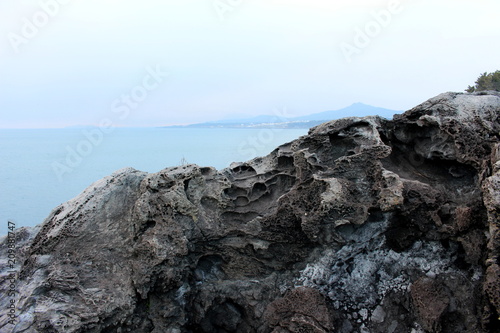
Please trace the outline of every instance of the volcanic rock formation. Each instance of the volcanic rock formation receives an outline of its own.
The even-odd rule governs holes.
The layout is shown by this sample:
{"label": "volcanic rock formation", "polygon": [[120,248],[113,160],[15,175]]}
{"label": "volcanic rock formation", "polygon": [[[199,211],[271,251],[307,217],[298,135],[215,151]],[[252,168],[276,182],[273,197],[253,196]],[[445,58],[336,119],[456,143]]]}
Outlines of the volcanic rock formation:
{"label": "volcanic rock formation", "polygon": [[[497,332],[500,327],[500,224],[500,159],[499,130],[500,94],[491,92],[476,94],[445,93],[389,120],[377,117],[347,118],[322,124],[310,130],[309,134],[274,150],[271,154],[221,170],[193,165],[168,168],[152,175],[128,168],[96,182],[76,198],[56,208],[39,228],[17,230],[18,272],[15,325],[9,324],[8,271],[6,260],[1,262],[0,331],[5,332],[153,332],[157,333],[214,332],[381,332]],[[7,239],[2,240],[0,258],[7,258]]]}

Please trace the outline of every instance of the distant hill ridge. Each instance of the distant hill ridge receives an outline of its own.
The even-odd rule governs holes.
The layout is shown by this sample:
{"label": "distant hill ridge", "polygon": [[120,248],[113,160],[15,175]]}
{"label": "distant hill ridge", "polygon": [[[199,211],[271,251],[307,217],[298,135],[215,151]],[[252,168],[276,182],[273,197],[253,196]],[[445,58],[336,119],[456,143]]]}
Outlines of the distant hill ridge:
{"label": "distant hill ridge", "polygon": [[402,111],[381,108],[361,103],[355,103],[347,107],[337,110],[331,110],[298,117],[285,117],[278,115],[261,115],[249,118],[220,120],[181,126],[168,126],[166,127],[187,128],[261,128],[270,127],[289,128],[307,128],[312,127],[324,122],[337,119],[356,116],[361,117],[373,115],[378,115],[385,118],[390,119],[396,114]]}

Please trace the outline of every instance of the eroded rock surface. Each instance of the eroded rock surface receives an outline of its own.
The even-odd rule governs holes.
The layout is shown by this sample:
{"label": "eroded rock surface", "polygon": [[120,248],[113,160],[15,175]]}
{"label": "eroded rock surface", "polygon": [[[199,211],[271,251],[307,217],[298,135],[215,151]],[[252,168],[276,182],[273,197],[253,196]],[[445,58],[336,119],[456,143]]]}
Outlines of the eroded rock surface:
{"label": "eroded rock surface", "polygon": [[[329,122],[311,129],[308,135],[277,148],[269,155],[221,170],[193,165],[165,169],[153,175],[126,168],[95,183],[76,198],[56,208],[38,229],[18,231],[19,272],[16,326],[9,324],[7,264],[1,261],[1,304],[0,328],[1,332],[172,332],[340,332],[499,332],[500,298],[500,165],[499,126],[500,95],[496,93],[466,94],[446,92],[390,120],[377,117],[349,118]],[[7,244],[5,238],[0,249],[1,258],[6,258]]]}

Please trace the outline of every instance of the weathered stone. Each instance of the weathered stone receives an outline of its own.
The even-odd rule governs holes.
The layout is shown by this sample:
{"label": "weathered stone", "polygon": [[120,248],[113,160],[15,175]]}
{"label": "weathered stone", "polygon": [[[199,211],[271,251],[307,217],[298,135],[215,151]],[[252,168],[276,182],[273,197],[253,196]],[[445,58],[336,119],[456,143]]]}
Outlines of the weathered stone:
{"label": "weathered stone", "polygon": [[[309,134],[277,148],[271,154],[221,170],[193,165],[165,169],[153,174],[125,168],[93,184],[80,195],[55,209],[39,228],[17,230],[16,297],[6,297],[10,282],[8,261],[0,261],[0,328],[1,332],[162,332],[371,332],[497,332],[500,326],[500,258],[500,156],[499,133],[500,94],[492,92],[472,94],[445,93],[389,120],[377,117],[349,118],[325,123],[310,130]],[[8,258],[8,241],[0,239],[0,258]],[[9,323],[9,303],[15,302],[16,325]]]}
{"label": "weathered stone", "polygon": [[441,317],[450,304],[449,298],[443,288],[434,280],[424,277],[426,278],[421,278],[414,282],[411,287],[411,296],[420,322],[425,330],[433,332],[441,331],[441,327],[440,323]]}
{"label": "weathered stone", "polygon": [[283,298],[279,298],[270,303],[263,318],[274,328],[273,332],[288,332],[297,333],[306,331],[309,332],[325,333],[333,330],[332,316],[324,298],[316,289],[302,287],[289,291]]}

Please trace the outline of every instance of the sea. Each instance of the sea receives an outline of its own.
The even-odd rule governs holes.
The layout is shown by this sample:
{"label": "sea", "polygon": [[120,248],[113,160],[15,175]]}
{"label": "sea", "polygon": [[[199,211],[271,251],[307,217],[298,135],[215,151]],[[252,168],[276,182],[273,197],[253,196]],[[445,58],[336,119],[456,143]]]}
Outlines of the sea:
{"label": "sea", "polygon": [[55,207],[75,197],[94,182],[124,167],[130,167],[151,173],[157,172],[165,168],[187,164],[197,164],[201,166],[210,166],[220,169],[229,167],[232,162],[243,162],[259,156],[267,155],[278,146],[306,134],[309,129],[257,129],[245,128],[241,129],[221,128],[117,128],[104,132],[99,128],[86,128],[54,129],[0,129],[0,236],[7,234],[9,221],[14,223],[16,228],[41,224]]}

